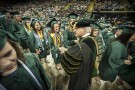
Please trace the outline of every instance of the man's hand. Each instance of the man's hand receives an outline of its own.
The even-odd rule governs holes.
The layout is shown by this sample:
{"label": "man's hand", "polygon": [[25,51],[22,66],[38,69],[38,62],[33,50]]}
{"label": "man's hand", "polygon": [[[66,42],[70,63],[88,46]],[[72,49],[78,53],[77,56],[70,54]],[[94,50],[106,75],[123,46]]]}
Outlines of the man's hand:
{"label": "man's hand", "polygon": [[60,47],[59,49],[62,55],[65,51],[69,50],[68,49],[64,47]]}
{"label": "man's hand", "polygon": [[131,60],[125,60],[125,62],[124,60],[125,64],[130,65],[132,64]]}

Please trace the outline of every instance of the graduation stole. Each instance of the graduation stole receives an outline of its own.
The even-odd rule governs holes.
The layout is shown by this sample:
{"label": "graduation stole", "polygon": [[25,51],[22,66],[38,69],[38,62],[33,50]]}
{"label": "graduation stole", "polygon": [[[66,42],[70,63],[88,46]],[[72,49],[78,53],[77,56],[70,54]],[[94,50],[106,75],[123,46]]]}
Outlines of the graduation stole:
{"label": "graduation stole", "polygon": [[43,40],[43,32],[44,31],[41,30],[37,31],[37,33],[41,40],[42,38]]}
{"label": "graduation stole", "polygon": [[[93,37],[89,36],[85,37],[83,37],[80,42],[84,42],[82,41],[85,40],[87,38],[91,38],[94,42],[96,46],[96,55],[99,53],[98,50],[98,46],[97,42]],[[90,48],[91,48],[91,47],[90,46]],[[96,58],[97,58],[98,57],[96,57]]]}
{"label": "graduation stole", "polygon": [[[44,47],[42,42],[44,41],[43,31],[42,33],[42,37],[40,36],[39,35],[37,31],[37,35],[34,31],[34,34],[35,38],[38,43],[38,46],[42,48],[43,51],[44,49]],[[41,33],[41,32],[40,31],[40,33]]]}
{"label": "graduation stole", "polygon": [[30,32],[31,32],[31,29],[30,24],[27,28],[27,31]]}
{"label": "graduation stole", "polygon": [[28,36],[29,35],[31,31],[30,27],[24,27],[26,32],[27,32]]}
{"label": "graduation stole", "polygon": [[61,32],[57,33],[52,33],[50,34],[53,39],[54,45],[57,47],[61,47],[62,45],[62,37],[63,37]]}

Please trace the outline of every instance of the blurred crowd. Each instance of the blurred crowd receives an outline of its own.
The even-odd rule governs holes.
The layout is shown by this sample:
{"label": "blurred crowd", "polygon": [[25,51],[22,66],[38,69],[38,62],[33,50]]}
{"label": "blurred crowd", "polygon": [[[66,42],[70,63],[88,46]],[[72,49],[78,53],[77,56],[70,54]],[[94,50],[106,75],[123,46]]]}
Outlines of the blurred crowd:
{"label": "blurred crowd", "polygon": [[[126,13],[126,11],[134,11],[134,9],[135,1],[129,2],[130,3],[125,3],[119,0],[83,0],[49,0],[45,1],[41,0],[29,0],[31,1],[21,2],[14,4],[11,3],[7,4],[3,2],[0,6],[0,33],[4,34],[7,38],[12,40],[17,43],[23,52],[24,53],[34,53],[35,55],[43,65],[44,62],[47,66],[52,60],[48,60],[46,56],[51,55],[53,59],[53,60],[54,67],[50,65],[49,70],[46,66],[45,68],[45,72],[46,70],[49,75],[51,81],[51,85],[53,89],[54,90],[67,90],[65,89],[61,89],[62,85],[65,87],[68,83],[69,78],[67,74],[64,72],[63,76],[59,77],[58,76],[55,72],[60,72],[58,71],[63,70],[61,65],[61,61],[64,56],[62,58],[61,55],[68,50],[73,46],[79,43],[82,38],[78,36],[75,30],[79,29],[80,31],[82,31],[78,28],[85,29],[81,27],[87,27],[87,31],[91,30],[91,32],[88,32],[90,37],[92,37],[97,44],[96,48],[98,52],[97,52],[96,56],[99,59],[95,61],[97,65],[93,67],[96,69],[93,76],[90,77],[94,77],[99,75],[98,65],[100,64],[102,57],[103,53],[105,58],[105,55],[104,53],[107,49],[108,45],[110,45],[113,40],[119,41],[119,38],[117,39],[122,33],[126,28],[133,29],[135,29],[135,21],[134,14],[135,12],[130,13]],[[125,13],[101,13],[98,11],[125,11]],[[93,10],[95,12],[88,12],[88,7],[93,3],[94,3]],[[71,56],[78,52],[71,52],[72,54],[67,55],[68,59],[73,58],[75,58]],[[84,17],[85,18],[90,19],[91,23],[86,24]],[[132,65],[131,61],[129,61],[128,65]],[[134,41],[133,39],[133,47],[135,47]],[[135,59],[134,54],[133,56],[132,55],[134,61]],[[84,21],[80,22],[79,24],[79,21],[83,20],[84,18]],[[59,89],[55,89],[57,85]],[[65,81],[64,84],[61,80]],[[76,56],[78,61],[79,60],[77,56]],[[94,89],[92,90],[96,90],[98,89]],[[128,34],[124,35],[127,36]],[[123,63],[119,64],[122,65]],[[78,27],[75,26],[78,25]],[[84,25],[87,24],[86,26]],[[63,78],[60,77],[65,77]]]}

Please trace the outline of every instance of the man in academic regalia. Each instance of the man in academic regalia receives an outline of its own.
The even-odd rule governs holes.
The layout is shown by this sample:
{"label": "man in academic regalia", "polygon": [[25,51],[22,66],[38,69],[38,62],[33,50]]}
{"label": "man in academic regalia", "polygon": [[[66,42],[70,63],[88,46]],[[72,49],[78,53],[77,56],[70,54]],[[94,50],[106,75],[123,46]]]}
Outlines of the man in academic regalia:
{"label": "man in academic regalia", "polygon": [[96,59],[97,52],[96,43],[95,41],[90,35],[91,30],[90,25],[92,23],[91,20],[87,19],[81,19],[83,20],[79,20],[76,25],[75,32],[76,36],[80,38],[80,42],[77,44],[76,44],[70,48],[68,50],[64,48],[60,48],[61,52],[64,53],[62,52],[67,51],[63,54],[63,58],[61,62],[61,63],[65,71],[70,75],[70,79],[69,83],[68,90],[89,90],[89,85],[91,85],[91,81],[93,69],[95,59]]}

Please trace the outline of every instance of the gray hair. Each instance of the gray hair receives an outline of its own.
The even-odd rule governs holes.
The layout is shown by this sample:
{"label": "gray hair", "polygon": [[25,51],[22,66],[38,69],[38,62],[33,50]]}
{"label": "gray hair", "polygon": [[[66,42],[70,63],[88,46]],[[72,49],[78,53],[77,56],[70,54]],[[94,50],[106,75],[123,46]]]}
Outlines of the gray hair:
{"label": "gray hair", "polygon": [[91,33],[91,27],[85,27],[87,33]]}

